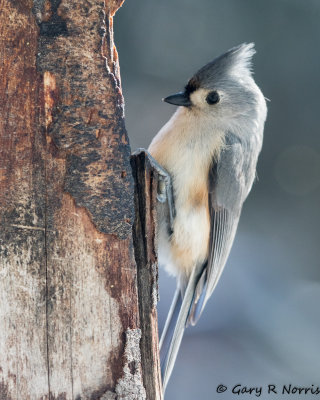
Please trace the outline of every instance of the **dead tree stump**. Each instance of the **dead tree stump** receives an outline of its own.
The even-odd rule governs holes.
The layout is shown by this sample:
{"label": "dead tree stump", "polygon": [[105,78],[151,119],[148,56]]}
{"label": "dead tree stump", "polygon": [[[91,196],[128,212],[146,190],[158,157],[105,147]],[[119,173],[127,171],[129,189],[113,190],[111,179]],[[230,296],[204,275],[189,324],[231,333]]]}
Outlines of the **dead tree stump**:
{"label": "dead tree stump", "polygon": [[[154,204],[146,199],[148,224],[140,220],[144,218],[143,210],[135,217],[134,184],[130,162],[130,149],[124,124],[123,105],[117,53],[113,41],[112,18],[121,4],[122,0],[2,0],[0,4],[0,302],[0,400],[58,400],[161,399],[155,301],[149,306],[146,292],[155,297],[156,258],[151,237],[154,233],[154,219],[150,222]],[[137,262],[150,283],[137,280]],[[153,192],[155,183],[146,182],[145,194]],[[136,205],[141,203],[141,195],[137,193]],[[139,312],[146,313],[147,326]],[[141,330],[144,338],[140,348]],[[144,251],[147,236],[148,251]],[[132,228],[135,220],[134,239]]]}

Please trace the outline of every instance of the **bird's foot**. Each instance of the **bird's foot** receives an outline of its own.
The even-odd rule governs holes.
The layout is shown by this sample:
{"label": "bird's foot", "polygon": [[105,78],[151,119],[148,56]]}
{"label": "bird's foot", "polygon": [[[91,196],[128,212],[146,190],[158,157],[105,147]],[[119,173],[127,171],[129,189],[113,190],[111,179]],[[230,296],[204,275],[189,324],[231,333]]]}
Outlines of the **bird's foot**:
{"label": "bird's foot", "polygon": [[174,201],[172,180],[170,175],[151,155],[146,149],[141,148],[136,151],[139,152],[144,152],[150,163],[153,169],[157,171],[158,176],[157,200],[161,203],[165,203],[167,200],[169,209],[170,227],[171,231],[173,231],[173,223],[175,216],[175,208]]}

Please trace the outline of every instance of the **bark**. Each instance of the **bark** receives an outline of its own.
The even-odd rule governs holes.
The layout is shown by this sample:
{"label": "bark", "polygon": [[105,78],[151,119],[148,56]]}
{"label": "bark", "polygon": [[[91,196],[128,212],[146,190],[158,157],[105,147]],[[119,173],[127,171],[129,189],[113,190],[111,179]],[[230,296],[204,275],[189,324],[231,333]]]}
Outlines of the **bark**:
{"label": "bark", "polygon": [[[138,300],[136,257],[139,253],[134,251],[132,229],[134,218],[134,184],[130,164],[130,149],[124,125],[123,106],[117,53],[113,41],[112,18],[122,1],[76,0],[0,0],[0,224],[0,400],[139,399],[152,398],[142,376],[149,373],[141,362],[139,305],[144,299]],[[157,363],[157,337],[153,341],[154,363]],[[156,315],[153,307],[152,323],[156,325]]]}
{"label": "bark", "polygon": [[138,273],[139,309],[142,334],[141,347],[144,384],[150,396],[149,398],[156,400],[161,399],[162,393],[160,373],[160,368],[158,344],[158,337],[157,314],[156,307],[158,300],[158,270],[156,248],[157,250],[156,233],[157,229],[156,206],[155,208],[158,182],[158,173],[153,169],[145,152],[143,151],[137,153],[132,156],[132,164],[136,186],[135,201],[136,199],[136,214],[134,228],[134,243]]}

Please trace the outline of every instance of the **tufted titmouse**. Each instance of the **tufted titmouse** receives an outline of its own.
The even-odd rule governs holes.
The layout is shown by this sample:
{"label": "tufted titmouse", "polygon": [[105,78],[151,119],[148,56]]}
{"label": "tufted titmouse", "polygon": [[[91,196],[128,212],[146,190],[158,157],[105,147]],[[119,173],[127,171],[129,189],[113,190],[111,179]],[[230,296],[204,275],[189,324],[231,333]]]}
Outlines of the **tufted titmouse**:
{"label": "tufted titmouse", "polygon": [[164,390],[169,379],[186,326],[197,322],[220,277],[230,251],[236,231],[243,203],[249,193],[255,177],[257,159],[262,146],[263,132],[267,111],[265,98],[251,76],[251,58],[255,52],[253,43],[236,46],[203,67],[189,80],[183,91],[165,98],[164,101],[179,106],[175,113],[154,138],[148,150],[162,174],[163,180],[159,190],[158,216],[159,220],[159,263],[165,266],[167,270],[177,278],[177,288],[160,342],[161,370]]}

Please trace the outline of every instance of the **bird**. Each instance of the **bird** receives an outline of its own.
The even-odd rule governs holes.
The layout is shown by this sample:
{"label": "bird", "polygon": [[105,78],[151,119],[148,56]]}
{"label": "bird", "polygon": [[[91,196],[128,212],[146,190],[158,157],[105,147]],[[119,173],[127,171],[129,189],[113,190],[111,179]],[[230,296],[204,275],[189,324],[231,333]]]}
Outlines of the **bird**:
{"label": "bird", "polygon": [[159,201],[157,206],[158,222],[158,262],[172,275],[176,277],[177,287],[160,341],[160,359],[163,390],[165,390],[177,356],[185,328],[196,324],[221,275],[232,247],[238,224],[242,206],[250,191],[256,175],[257,160],[262,147],[264,126],[267,114],[266,100],[252,77],[252,57],[255,53],[254,43],[243,43],[229,50],[198,70],[187,83],[183,90],[163,99],[165,102],[178,106],[173,115],[154,137],[147,151],[163,178],[159,193]]}

